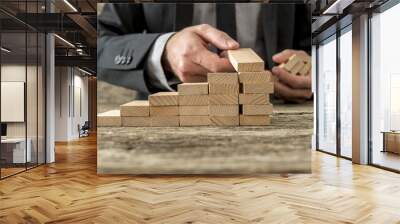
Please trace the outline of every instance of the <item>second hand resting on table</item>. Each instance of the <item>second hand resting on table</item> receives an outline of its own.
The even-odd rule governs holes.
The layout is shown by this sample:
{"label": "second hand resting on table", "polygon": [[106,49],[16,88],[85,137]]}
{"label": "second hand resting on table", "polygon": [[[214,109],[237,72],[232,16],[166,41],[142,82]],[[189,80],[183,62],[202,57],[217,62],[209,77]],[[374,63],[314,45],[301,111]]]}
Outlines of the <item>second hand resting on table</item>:
{"label": "second hand resting on table", "polygon": [[[210,45],[222,51],[233,50],[239,48],[239,43],[223,32],[207,24],[200,25],[188,27],[174,34],[168,41],[163,54],[162,63],[165,70],[173,73],[183,82],[202,82],[206,81],[207,73],[212,72],[232,72],[234,69],[227,58],[223,54],[219,55],[209,50]],[[312,98],[311,85],[311,76],[295,76],[290,74],[283,69],[276,66],[271,71],[277,79],[274,84],[275,90],[275,94],[279,97],[285,100],[298,102]],[[288,60],[289,57],[294,54],[306,54],[304,51],[286,50],[273,56],[273,61],[279,64]]]}

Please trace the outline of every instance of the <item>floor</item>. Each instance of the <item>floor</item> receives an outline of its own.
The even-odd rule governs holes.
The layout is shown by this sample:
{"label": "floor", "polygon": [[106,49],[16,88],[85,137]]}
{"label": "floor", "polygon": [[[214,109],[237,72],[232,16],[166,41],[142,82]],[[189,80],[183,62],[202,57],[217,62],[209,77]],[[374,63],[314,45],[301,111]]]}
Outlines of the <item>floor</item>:
{"label": "floor", "polygon": [[374,164],[386,167],[397,170],[400,170],[400,155],[390,152],[382,152],[379,150],[375,150],[373,154],[373,162]]}
{"label": "floor", "polygon": [[312,152],[312,174],[267,175],[263,176],[217,176],[97,176],[96,171],[96,138],[92,136],[75,142],[57,145],[56,154],[56,163],[40,167],[0,181],[0,223],[180,223],[400,223],[400,179],[400,175],[369,166],[352,165],[350,161],[338,158],[319,152]]}

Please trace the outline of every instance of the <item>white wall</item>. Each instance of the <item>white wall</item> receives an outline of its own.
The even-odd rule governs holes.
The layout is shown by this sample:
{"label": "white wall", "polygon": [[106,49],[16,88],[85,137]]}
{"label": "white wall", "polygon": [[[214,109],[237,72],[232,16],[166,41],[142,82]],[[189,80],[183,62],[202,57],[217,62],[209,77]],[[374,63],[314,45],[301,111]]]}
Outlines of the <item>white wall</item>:
{"label": "white wall", "polygon": [[[68,141],[79,138],[78,125],[83,125],[88,119],[88,78],[84,76],[80,71],[75,68],[69,67],[56,67],[56,75],[55,108],[55,122],[56,128],[55,141]],[[79,105],[81,105],[81,112],[80,114]]]}

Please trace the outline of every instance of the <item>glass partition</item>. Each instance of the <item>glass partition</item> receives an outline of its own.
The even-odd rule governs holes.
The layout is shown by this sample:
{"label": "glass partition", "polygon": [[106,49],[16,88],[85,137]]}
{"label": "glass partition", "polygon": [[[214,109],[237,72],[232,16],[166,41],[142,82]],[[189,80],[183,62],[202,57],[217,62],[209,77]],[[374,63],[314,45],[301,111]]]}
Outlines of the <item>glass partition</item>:
{"label": "glass partition", "polygon": [[27,60],[26,36],[25,32],[13,33],[2,33],[1,38],[2,53],[1,60],[1,117],[2,131],[1,148],[2,168],[1,173],[3,177],[9,176],[22,171],[26,170],[26,162],[30,162],[31,152],[29,149],[30,143],[27,144],[27,136],[26,113],[26,109],[27,71],[26,59]]}
{"label": "glass partition", "polygon": [[46,42],[45,35],[34,28],[16,19],[16,17],[25,15],[24,12],[33,13],[38,13],[43,11],[43,1],[9,1],[0,3],[0,7],[4,6],[13,7],[17,11],[9,14],[0,12],[0,45],[1,49],[0,66],[0,88],[1,92],[0,103],[1,138],[0,151],[0,179],[4,178],[29,169],[45,162],[45,63],[46,57],[45,46]]}
{"label": "glass partition", "polygon": [[352,158],[352,33],[351,26],[350,26],[343,30],[341,35],[339,39],[340,43],[340,83],[340,135],[340,155],[348,158]]}
{"label": "glass partition", "polygon": [[372,31],[371,44],[371,95],[370,102],[372,111],[370,115],[371,125],[370,135],[372,143],[370,157],[372,164],[400,171],[400,102],[399,98],[400,94],[400,68],[398,58],[400,47],[398,40],[400,39],[400,30],[395,28],[400,20],[400,3],[393,7],[379,14],[375,14],[371,19],[371,27]]}
{"label": "glass partition", "polygon": [[319,45],[317,54],[318,54],[317,60],[318,66],[318,98],[317,96],[318,104],[318,150],[325,151],[331,153],[336,153],[336,82],[336,36],[331,36],[326,42]]}

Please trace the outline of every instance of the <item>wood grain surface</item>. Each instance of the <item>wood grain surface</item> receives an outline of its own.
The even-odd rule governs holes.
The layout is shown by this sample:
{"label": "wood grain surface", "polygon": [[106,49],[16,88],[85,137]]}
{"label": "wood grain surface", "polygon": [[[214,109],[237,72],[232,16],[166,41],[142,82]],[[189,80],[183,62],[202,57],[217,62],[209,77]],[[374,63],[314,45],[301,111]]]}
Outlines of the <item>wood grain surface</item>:
{"label": "wood grain surface", "polygon": [[178,85],[178,94],[181,95],[207,95],[208,93],[208,83],[183,83]]}
{"label": "wood grain surface", "polygon": [[[293,108],[291,104],[287,107],[278,107],[271,120],[271,125],[262,127],[211,127],[147,128],[98,128],[98,168],[100,173],[147,174],[210,174],[233,173],[268,173],[291,172],[308,172],[310,168],[310,142],[312,130],[312,108],[299,106]],[[239,124],[238,115],[236,117]]]}

